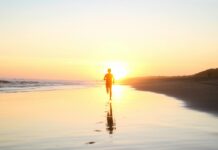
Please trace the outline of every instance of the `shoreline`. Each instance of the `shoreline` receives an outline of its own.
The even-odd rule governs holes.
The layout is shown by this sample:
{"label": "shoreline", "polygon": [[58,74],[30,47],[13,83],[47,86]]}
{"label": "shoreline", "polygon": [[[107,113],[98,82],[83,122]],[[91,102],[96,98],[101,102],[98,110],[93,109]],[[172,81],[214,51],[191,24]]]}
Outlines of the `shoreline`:
{"label": "shoreline", "polygon": [[187,108],[195,109],[196,110],[210,113],[216,116],[217,118],[218,114],[218,80],[212,79],[214,80],[205,80],[183,79],[175,79],[171,78],[161,79],[146,79],[140,78],[138,79],[136,78],[132,80],[125,81],[124,84],[129,85],[137,90],[144,91],[148,91],[168,95],[166,96],[174,97],[185,102]]}

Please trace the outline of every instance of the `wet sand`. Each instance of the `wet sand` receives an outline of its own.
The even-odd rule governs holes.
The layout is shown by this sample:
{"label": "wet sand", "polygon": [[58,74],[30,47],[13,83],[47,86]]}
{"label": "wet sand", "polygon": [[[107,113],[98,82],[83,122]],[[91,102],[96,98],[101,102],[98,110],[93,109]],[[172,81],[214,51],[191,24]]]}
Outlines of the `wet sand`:
{"label": "wet sand", "polygon": [[153,150],[182,150],[186,149],[197,150],[217,150],[218,135],[217,131],[218,121],[217,117],[208,114],[183,107],[184,103],[174,98],[152,92],[147,92],[135,90],[127,86],[119,86],[115,85],[113,88],[113,98],[110,102],[104,86],[94,87],[81,87],[69,89],[69,88],[57,90],[41,91],[6,93],[0,93],[0,150],[41,150],[50,149],[58,150],[87,149],[100,150],[105,149],[109,150],[114,149],[138,149],[142,150],[146,149]]}
{"label": "wet sand", "polygon": [[182,100],[186,103],[186,106],[194,109],[209,112],[213,114],[218,115],[218,80],[216,79],[207,80],[195,79],[172,78],[156,79],[151,79],[135,78],[135,79],[127,81],[124,82],[129,85],[130,85],[136,89],[139,90],[146,91],[150,91],[167,95]]}

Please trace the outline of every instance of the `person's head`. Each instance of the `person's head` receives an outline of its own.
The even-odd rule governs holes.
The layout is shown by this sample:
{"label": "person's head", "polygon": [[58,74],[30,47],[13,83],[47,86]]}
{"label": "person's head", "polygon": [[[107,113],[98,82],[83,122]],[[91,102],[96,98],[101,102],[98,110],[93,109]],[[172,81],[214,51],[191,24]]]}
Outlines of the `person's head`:
{"label": "person's head", "polygon": [[108,73],[111,73],[111,68],[108,68]]}

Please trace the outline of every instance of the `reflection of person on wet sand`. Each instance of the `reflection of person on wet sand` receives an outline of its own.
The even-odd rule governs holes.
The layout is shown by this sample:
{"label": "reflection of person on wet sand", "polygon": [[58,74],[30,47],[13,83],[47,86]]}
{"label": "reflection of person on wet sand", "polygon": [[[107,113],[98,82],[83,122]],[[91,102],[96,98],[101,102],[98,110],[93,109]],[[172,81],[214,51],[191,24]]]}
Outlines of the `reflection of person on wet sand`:
{"label": "reflection of person on wet sand", "polygon": [[113,130],[116,129],[115,124],[113,117],[112,104],[110,103],[109,107],[110,105],[110,107],[107,113],[107,128],[106,128],[109,132],[109,134],[113,134]]}
{"label": "reflection of person on wet sand", "polygon": [[105,82],[106,80],[106,89],[107,93],[111,94],[110,95],[110,101],[112,97],[112,85],[114,82],[114,78],[112,73],[111,75],[111,70],[109,67],[108,72],[104,77]]}

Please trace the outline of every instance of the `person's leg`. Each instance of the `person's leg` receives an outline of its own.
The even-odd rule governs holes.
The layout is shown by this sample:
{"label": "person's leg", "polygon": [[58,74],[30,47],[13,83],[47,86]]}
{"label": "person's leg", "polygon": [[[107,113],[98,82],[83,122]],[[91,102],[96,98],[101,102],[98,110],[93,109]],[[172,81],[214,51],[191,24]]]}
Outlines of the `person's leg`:
{"label": "person's leg", "polygon": [[112,86],[110,86],[110,101],[112,98]]}
{"label": "person's leg", "polygon": [[106,85],[106,89],[107,95],[109,93],[109,89],[108,85]]}

